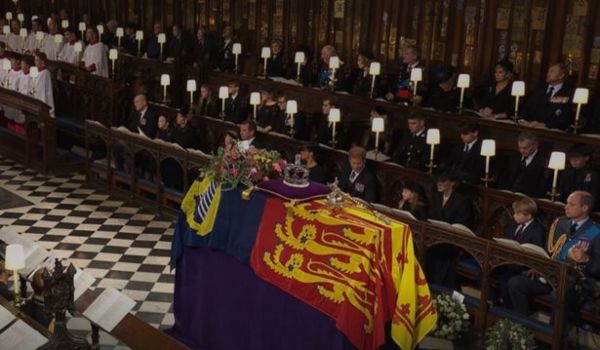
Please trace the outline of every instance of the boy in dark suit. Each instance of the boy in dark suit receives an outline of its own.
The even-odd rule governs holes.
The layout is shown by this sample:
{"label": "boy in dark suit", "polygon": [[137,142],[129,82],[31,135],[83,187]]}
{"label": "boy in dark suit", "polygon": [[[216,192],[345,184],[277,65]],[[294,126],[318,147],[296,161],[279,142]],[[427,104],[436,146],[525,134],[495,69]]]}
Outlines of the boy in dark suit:
{"label": "boy in dark suit", "polygon": [[453,151],[448,158],[445,168],[450,169],[450,172],[456,173],[463,181],[474,184],[479,184],[484,174],[485,165],[484,158],[480,155],[481,149],[481,140],[479,137],[480,128],[478,123],[474,122],[464,122],[459,127],[461,142]]}
{"label": "boy in dark suit", "polygon": [[361,147],[353,147],[349,152],[349,166],[343,171],[339,180],[339,185],[340,189],[355,197],[360,198],[368,202],[375,202],[377,199],[377,178],[365,167],[366,155],[366,150]]}
{"label": "boy in dark suit", "polygon": [[[545,247],[547,232],[546,227],[535,217],[537,213],[537,205],[534,200],[526,197],[516,201],[512,204],[513,214],[513,220],[506,228],[504,232],[504,238],[515,240],[521,244],[527,243],[534,244],[543,248]],[[499,295],[505,307],[512,308],[510,297],[508,290],[508,282],[512,277],[520,274],[524,270],[520,267],[512,266],[498,268],[494,274],[499,284]]]}

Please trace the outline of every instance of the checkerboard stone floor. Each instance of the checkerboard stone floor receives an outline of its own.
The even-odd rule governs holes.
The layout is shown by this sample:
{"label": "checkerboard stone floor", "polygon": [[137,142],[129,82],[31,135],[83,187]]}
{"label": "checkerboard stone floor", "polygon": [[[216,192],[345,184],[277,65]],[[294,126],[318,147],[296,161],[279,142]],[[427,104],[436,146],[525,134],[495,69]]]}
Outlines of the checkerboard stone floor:
{"label": "checkerboard stone floor", "polygon": [[[58,257],[66,259],[96,277],[95,288],[115,288],[137,301],[133,313],[156,328],[163,329],[171,327],[174,321],[172,310],[174,275],[168,266],[174,222],[157,217],[148,211],[125,203],[98,191],[84,186],[84,175],[78,174],[63,177],[45,176],[0,155],[0,186],[32,202],[29,206],[0,210],[0,226],[5,226],[35,241]],[[67,326],[77,335],[89,337],[89,322],[81,318],[72,318]],[[103,349],[126,348],[106,333],[101,332],[101,344]]]}

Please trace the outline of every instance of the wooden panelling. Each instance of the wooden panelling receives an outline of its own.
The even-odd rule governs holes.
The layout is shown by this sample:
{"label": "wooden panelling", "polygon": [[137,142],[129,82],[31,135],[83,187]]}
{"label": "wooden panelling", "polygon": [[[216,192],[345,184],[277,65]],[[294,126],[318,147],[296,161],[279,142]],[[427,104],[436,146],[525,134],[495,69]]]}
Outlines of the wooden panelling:
{"label": "wooden panelling", "polygon": [[[489,72],[498,59],[507,58],[513,62],[520,78],[535,83],[544,78],[547,65],[552,62],[566,61],[572,69],[574,79],[578,84],[592,87],[596,85],[600,63],[600,22],[595,20],[600,14],[600,2],[588,0],[305,0],[157,0],[20,0],[19,4],[27,14],[47,15],[64,7],[70,13],[72,23],[77,23],[82,13],[91,13],[95,22],[115,18],[122,22],[131,21],[150,31],[153,21],[159,21],[166,27],[178,22],[190,30],[202,25],[219,33],[226,22],[233,25],[237,39],[244,43],[245,54],[257,54],[260,48],[274,38],[282,38],[289,56],[300,46],[304,45],[313,48],[313,60],[318,61],[320,47],[326,44],[335,44],[343,61],[353,63],[359,50],[371,50],[382,63],[385,70],[393,73],[397,68],[402,46],[415,42],[422,48],[426,62],[444,62],[456,66],[459,71],[473,73],[480,77]],[[0,11],[16,11],[13,1],[2,1]]]}

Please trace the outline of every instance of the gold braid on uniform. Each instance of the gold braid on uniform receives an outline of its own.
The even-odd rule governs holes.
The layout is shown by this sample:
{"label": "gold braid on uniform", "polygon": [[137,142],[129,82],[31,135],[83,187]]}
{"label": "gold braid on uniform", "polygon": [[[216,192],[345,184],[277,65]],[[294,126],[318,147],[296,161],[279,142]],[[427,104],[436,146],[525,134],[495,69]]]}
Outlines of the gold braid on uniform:
{"label": "gold braid on uniform", "polygon": [[554,241],[554,235],[559,222],[559,218],[555,219],[550,228],[548,235],[548,239],[547,248],[552,258],[555,258],[559,254],[567,240],[567,234],[562,234],[555,243]]}

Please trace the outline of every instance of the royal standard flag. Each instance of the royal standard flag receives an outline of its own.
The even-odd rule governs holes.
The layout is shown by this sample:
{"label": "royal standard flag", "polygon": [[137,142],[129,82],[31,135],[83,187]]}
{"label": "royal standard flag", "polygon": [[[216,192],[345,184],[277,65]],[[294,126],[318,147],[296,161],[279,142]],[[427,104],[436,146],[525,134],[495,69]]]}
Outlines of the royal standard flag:
{"label": "royal standard flag", "polygon": [[372,212],[355,207],[331,208],[322,200],[299,203],[287,202],[277,198],[268,198],[251,258],[251,264],[257,275],[331,317],[339,330],[347,336],[351,343],[359,349],[375,350],[385,343],[385,323],[392,322],[392,338],[404,350],[414,349],[418,342],[434,327],[437,316],[432,304],[428,286],[414,254],[410,227],[400,222],[376,217]]}

